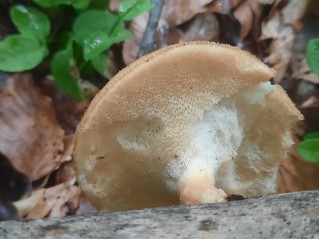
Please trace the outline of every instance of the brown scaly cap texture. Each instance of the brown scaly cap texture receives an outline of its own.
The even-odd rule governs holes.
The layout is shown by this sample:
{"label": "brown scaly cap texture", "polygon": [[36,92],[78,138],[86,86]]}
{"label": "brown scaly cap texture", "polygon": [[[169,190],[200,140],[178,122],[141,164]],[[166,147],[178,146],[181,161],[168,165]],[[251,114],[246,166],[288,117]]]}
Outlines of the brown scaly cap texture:
{"label": "brown scaly cap texture", "polygon": [[[276,71],[261,63],[259,59],[247,52],[241,50],[237,47],[205,41],[195,41],[193,42],[184,42],[163,48],[140,58],[122,70],[108,82],[108,83],[99,93],[94,99],[82,120],[79,129],[84,126],[86,121],[89,117],[94,115],[92,113],[98,104],[103,104],[101,100],[107,92],[121,80],[125,78],[125,84],[134,84],[138,89],[144,80],[153,80],[142,78],[150,74],[156,75],[161,70],[160,74],[165,80],[164,86],[174,87],[175,77],[179,75],[180,71],[186,69],[186,72],[193,71],[201,77],[208,80],[214,79],[217,88],[215,93],[224,96],[230,95],[232,93],[238,91],[239,88],[267,81],[276,75]],[[140,94],[147,90],[142,88]],[[159,69],[152,73],[151,69],[155,69]],[[228,74],[229,78],[223,77]],[[140,80],[134,81],[135,77]],[[186,79],[181,79],[186,83]],[[126,83],[133,80],[134,82]],[[126,78],[129,73],[131,75]]]}

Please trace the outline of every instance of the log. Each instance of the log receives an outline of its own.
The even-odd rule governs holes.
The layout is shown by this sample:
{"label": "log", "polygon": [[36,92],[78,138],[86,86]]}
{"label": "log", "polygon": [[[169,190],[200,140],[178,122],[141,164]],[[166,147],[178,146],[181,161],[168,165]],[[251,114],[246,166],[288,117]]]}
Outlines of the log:
{"label": "log", "polygon": [[284,194],[224,203],[184,206],[177,206],[112,213],[100,212],[95,214],[79,216],[72,216],[61,218],[52,218],[25,222],[9,221],[0,223],[0,238],[50,238],[54,239],[87,238],[152,239],[162,238],[191,239],[252,238],[319,238],[319,191],[309,191],[294,193]]}

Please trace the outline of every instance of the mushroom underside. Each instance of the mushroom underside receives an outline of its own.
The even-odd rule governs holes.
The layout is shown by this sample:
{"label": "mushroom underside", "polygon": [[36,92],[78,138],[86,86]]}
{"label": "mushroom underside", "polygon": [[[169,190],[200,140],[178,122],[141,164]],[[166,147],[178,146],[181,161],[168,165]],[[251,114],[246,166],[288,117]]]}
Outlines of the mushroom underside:
{"label": "mushroom underside", "polygon": [[223,201],[227,195],[241,195],[245,197],[252,197],[269,194],[276,192],[276,176],[278,166],[286,151],[292,144],[290,129],[297,116],[290,113],[283,101],[279,101],[275,95],[282,94],[282,89],[267,82],[253,86],[249,86],[232,96],[218,100],[214,99],[209,108],[201,109],[197,104],[186,110],[187,114],[179,117],[181,126],[163,121],[160,117],[150,114],[141,116],[137,115],[134,120],[113,122],[111,126],[96,125],[94,130],[83,131],[81,137],[76,144],[78,149],[77,156],[86,160],[77,160],[78,167],[82,169],[78,174],[79,182],[89,198],[97,208],[112,211],[136,209],[152,207],[175,205],[182,203],[202,203]]}
{"label": "mushroom underside", "polygon": [[[281,88],[266,82],[246,89],[234,95],[219,102],[211,111],[205,112],[201,121],[196,124],[192,137],[190,147],[182,153],[182,163],[171,162],[169,169],[174,178],[179,178],[178,186],[182,202],[187,204],[219,202],[225,201],[228,195],[240,195],[246,198],[276,193],[277,169],[287,150],[293,143],[290,131],[293,124],[296,120],[296,116],[291,114],[283,101],[278,101],[277,97],[271,97],[283,93]],[[179,165],[183,165],[182,169]]]}

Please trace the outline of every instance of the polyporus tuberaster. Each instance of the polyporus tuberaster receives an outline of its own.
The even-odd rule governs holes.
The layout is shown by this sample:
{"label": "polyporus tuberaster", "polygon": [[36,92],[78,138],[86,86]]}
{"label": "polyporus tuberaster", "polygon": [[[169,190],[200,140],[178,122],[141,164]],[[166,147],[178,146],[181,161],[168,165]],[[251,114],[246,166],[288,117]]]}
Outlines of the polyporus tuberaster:
{"label": "polyporus tuberaster", "polygon": [[227,195],[233,194],[251,197],[275,193],[277,167],[292,143],[290,129],[302,116],[280,86],[272,85],[267,81],[275,75],[275,71],[250,54],[237,48],[208,42],[182,43],[159,50],[141,58],[117,74],[94,99],[78,127],[74,152],[79,184],[96,208],[113,211],[183,204],[223,202]]}

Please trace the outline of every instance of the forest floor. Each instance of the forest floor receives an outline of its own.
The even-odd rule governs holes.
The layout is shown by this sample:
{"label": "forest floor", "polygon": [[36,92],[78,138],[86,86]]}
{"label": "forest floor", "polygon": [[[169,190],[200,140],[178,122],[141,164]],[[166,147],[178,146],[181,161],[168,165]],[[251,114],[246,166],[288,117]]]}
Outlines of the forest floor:
{"label": "forest floor", "polygon": [[[52,82],[52,76],[39,77],[38,72],[14,74],[0,73],[0,150],[4,155],[0,161],[0,219],[35,219],[49,217],[62,217],[66,215],[83,214],[95,211],[81,192],[76,180],[72,157],[75,130],[91,100],[103,85],[121,69],[135,60],[139,49],[139,43],[143,36],[149,16],[145,13],[131,22],[129,28],[133,34],[133,38],[122,43],[113,45],[108,52],[108,68],[103,76],[90,81],[82,80],[81,85],[87,100],[77,101],[61,92]],[[156,49],[184,41],[205,40],[229,44],[250,52],[275,69],[278,75],[271,81],[282,85],[298,108],[304,114],[305,120],[294,130],[296,145],[306,132],[319,131],[319,93],[318,89],[319,77],[309,71],[305,57],[307,44],[310,39],[319,38],[319,5],[317,0],[176,0],[167,2],[163,7],[155,36]],[[306,162],[293,147],[279,169],[278,192],[289,192],[319,189],[319,164]],[[118,1],[113,0],[110,5],[111,11],[117,11]],[[0,22],[0,36],[2,27]]]}

